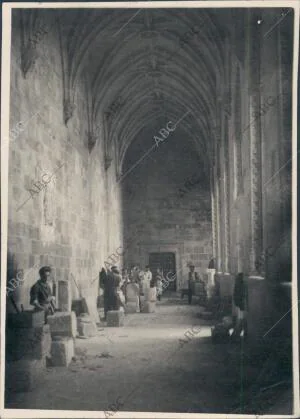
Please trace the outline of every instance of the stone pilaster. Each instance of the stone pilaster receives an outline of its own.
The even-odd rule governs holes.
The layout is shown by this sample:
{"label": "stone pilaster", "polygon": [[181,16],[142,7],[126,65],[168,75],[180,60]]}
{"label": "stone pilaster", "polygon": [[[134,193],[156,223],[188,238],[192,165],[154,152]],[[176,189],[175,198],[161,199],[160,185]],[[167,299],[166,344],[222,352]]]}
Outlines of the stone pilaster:
{"label": "stone pilaster", "polygon": [[280,196],[277,198],[280,199],[282,231],[291,223],[291,183],[292,160],[292,120],[291,116],[292,108],[292,77],[290,64],[292,60],[291,45],[292,41],[287,33],[279,26],[277,30],[278,60],[279,58],[278,95],[278,117],[280,137],[281,141],[279,149],[279,168]]}
{"label": "stone pilaster", "polygon": [[217,269],[219,272],[221,271],[222,261],[221,236],[220,209],[220,198],[219,181],[218,177],[215,177],[215,193],[216,213],[216,230],[217,236],[216,241],[217,255]]}
{"label": "stone pilaster", "polygon": [[216,207],[215,186],[215,178],[213,169],[211,169],[210,183],[211,189],[211,204],[212,212],[211,210],[212,218],[211,220],[212,224],[212,233],[213,253],[213,257],[217,259],[217,220]]}
{"label": "stone pilaster", "polygon": [[224,268],[225,272],[229,272],[230,266],[229,268],[230,252],[230,189],[229,166],[229,160],[228,127],[228,121],[226,116],[225,118],[224,143],[224,177],[223,181],[224,195],[224,244]]}
{"label": "stone pilaster", "polygon": [[260,28],[256,23],[256,19],[252,11],[248,16],[248,73],[250,89],[249,94],[249,114],[250,154],[250,182],[251,218],[251,240],[250,271],[257,274],[262,265],[257,262],[261,259],[262,250],[262,173],[261,138],[261,119],[257,114],[260,108],[261,101],[259,89],[255,88],[260,84],[260,43],[261,39]]}

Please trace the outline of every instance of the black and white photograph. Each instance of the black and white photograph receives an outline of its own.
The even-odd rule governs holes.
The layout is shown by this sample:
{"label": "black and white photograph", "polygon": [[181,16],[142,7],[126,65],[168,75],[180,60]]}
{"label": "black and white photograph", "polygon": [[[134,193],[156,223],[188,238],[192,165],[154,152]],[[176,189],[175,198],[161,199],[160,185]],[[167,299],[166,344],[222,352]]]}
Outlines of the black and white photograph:
{"label": "black and white photograph", "polygon": [[244,418],[299,418],[299,284],[297,273],[297,129],[299,26],[299,1],[167,1],[75,3],[2,3],[1,130],[1,418]]}

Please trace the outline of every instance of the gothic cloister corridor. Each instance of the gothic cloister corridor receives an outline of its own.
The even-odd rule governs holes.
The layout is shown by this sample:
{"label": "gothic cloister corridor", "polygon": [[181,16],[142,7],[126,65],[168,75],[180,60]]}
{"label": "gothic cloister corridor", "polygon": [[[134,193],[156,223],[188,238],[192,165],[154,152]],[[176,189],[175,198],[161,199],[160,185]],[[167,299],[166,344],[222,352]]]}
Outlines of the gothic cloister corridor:
{"label": "gothic cloister corridor", "polygon": [[[292,230],[296,226],[295,123],[292,119],[296,84],[294,34],[298,27],[299,10],[292,7],[155,7],[154,2],[140,8],[96,7],[36,7],[12,9],[9,53],[3,57],[11,64],[8,82],[4,87],[10,102],[4,111],[9,125],[1,144],[7,166],[3,173],[7,181],[7,202],[2,213],[7,217],[4,232],[7,279],[5,308],[6,342],[6,409],[111,411],[105,417],[117,415],[123,411],[142,412],[267,414],[294,415],[299,374],[293,370],[298,345],[295,333],[297,310],[296,265],[291,253],[297,242]],[[40,337],[30,356],[28,342],[38,328]],[[120,398],[125,402],[113,412],[111,407]],[[13,382],[25,376],[19,387]]]}
{"label": "gothic cloister corridor", "polygon": [[[257,378],[262,368],[249,364],[247,353],[234,345],[215,345],[211,343],[210,321],[200,320],[198,314],[199,305],[189,306],[172,295],[159,304],[156,313],[140,315],[139,313],[127,315],[124,328],[100,328],[96,337],[86,340],[76,339],[77,352],[75,358],[66,371],[60,368],[48,368],[41,385],[37,384],[36,389],[31,393],[21,393],[8,405],[15,408],[32,408],[37,409],[110,411],[109,406],[117,402],[122,403],[120,410],[132,412],[139,411],[191,413],[261,413],[284,414],[288,408],[291,412],[292,396],[288,382],[267,391],[267,398],[257,393]],[[259,387],[270,382],[270,370],[259,380]],[[191,339],[186,339],[184,333],[193,327],[195,334]],[[245,372],[241,374],[241,362]],[[241,353],[245,357],[241,361]]]}

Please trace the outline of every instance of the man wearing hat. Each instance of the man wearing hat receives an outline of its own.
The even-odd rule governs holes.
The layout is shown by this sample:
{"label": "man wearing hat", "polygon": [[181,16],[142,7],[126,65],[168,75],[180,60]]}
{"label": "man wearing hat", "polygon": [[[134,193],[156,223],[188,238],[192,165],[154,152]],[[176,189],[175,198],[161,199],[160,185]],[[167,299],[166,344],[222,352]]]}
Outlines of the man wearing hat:
{"label": "man wearing hat", "polygon": [[36,310],[45,310],[45,320],[48,314],[54,314],[55,308],[55,298],[56,297],[52,296],[52,291],[48,283],[49,278],[51,273],[51,268],[48,266],[43,266],[39,271],[40,279],[31,287],[30,292],[30,304],[34,306]]}

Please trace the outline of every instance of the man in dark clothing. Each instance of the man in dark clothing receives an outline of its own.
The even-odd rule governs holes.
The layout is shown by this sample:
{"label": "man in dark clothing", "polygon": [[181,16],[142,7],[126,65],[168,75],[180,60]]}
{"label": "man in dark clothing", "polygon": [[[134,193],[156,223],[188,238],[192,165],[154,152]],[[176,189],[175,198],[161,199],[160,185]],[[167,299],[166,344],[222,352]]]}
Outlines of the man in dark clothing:
{"label": "man in dark clothing", "polygon": [[238,273],[235,279],[234,289],[233,296],[234,303],[237,308],[237,316],[236,323],[232,337],[236,338],[240,336],[243,330],[246,336],[247,330],[247,326],[245,317],[246,301],[246,290],[243,273]]}
{"label": "man in dark clothing", "polygon": [[197,281],[199,281],[199,276],[197,272],[195,272],[195,267],[194,265],[190,265],[190,269],[188,283],[188,303],[191,304],[192,300],[192,296],[194,292],[194,283]]}
{"label": "man in dark clothing", "polygon": [[108,275],[103,267],[101,271],[99,274],[99,284],[100,286],[103,290],[104,311],[104,319],[105,321],[106,317],[108,309]]}
{"label": "man in dark clothing", "polygon": [[118,288],[121,281],[121,277],[118,270],[116,266],[112,266],[111,270],[107,270],[107,285],[106,289],[107,295],[107,311],[116,310],[120,309],[119,301],[117,293]]}
{"label": "man in dark clothing", "polygon": [[36,310],[45,310],[45,320],[49,314],[54,314],[55,310],[55,298],[52,294],[51,288],[47,282],[50,276],[51,272],[51,268],[47,266],[43,266],[39,271],[40,279],[31,287],[30,292],[30,304],[34,306]]}

